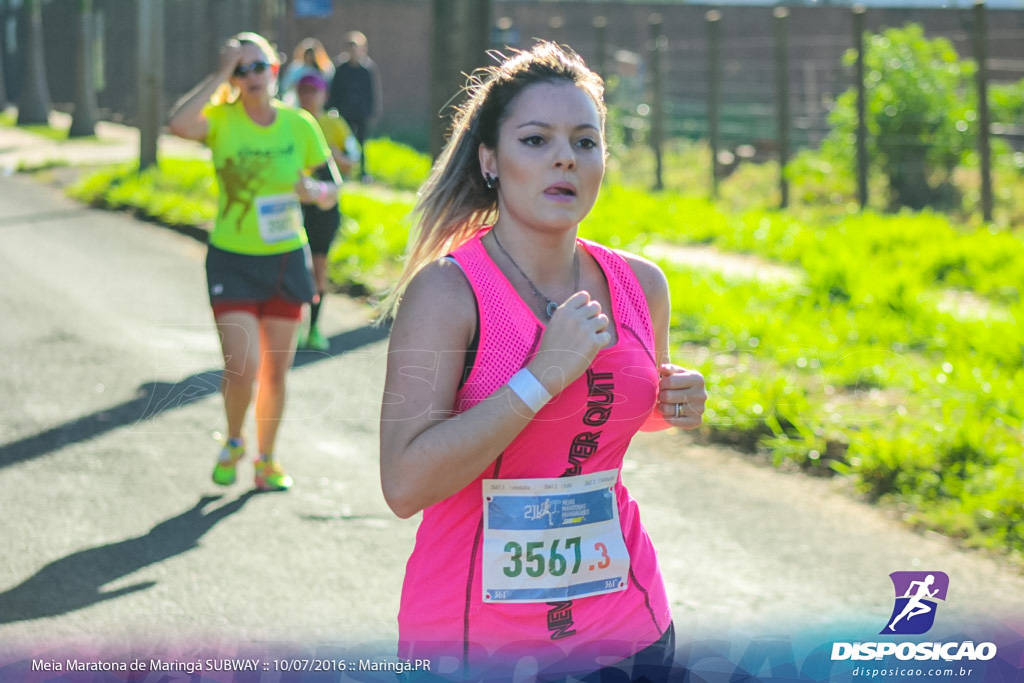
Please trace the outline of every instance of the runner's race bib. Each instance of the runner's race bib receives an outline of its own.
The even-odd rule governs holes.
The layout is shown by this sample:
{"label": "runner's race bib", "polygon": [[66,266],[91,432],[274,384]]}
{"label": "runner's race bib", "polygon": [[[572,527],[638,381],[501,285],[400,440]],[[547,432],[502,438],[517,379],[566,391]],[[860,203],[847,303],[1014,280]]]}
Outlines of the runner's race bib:
{"label": "runner's race bib", "polygon": [[260,236],[265,243],[272,244],[288,240],[297,236],[303,227],[302,211],[297,196],[293,194],[257,197],[256,204]]}
{"label": "runner's race bib", "polygon": [[491,603],[526,603],[558,601],[621,591],[627,587],[630,561],[622,534],[614,488],[618,477],[617,469],[592,474],[548,479],[491,479],[483,481],[484,530],[483,535],[483,601]]}

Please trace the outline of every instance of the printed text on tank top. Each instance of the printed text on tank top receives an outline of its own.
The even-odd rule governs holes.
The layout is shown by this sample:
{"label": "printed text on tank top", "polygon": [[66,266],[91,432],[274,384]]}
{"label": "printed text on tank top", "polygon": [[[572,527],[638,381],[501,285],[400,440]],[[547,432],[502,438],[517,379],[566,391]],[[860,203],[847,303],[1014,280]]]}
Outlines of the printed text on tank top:
{"label": "printed text on tank top", "polygon": [[[597,373],[588,368],[587,373],[588,399],[587,407],[583,420],[584,424],[591,427],[600,427],[610,419],[614,400],[614,377],[612,372]],[[571,600],[548,602],[550,608],[547,618],[547,626],[551,640],[556,640],[575,635],[573,615],[573,604]],[[574,438],[568,457],[569,466],[561,476],[566,477],[578,475],[582,470],[582,463],[597,450],[600,432],[582,431]]]}
{"label": "printed text on tank top", "polygon": [[[579,239],[583,255],[594,259],[585,265],[581,288],[591,290],[613,322],[617,342],[599,351],[585,374],[552,400],[496,460],[493,470],[453,497],[424,512],[416,547],[408,564],[399,619],[399,651],[412,657],[437,640],[452,643],[451,655],[469,661],[480,648],[502,648],[540,638],[565,652],[575,651],[573,643],[600,643],[617,657],[628,657],[635,648],[615,638],[627,637],[642,647],[660,637],[671,616],[654,553],[636,514],[636,505],[619,479],[613,482],[620,527],[630,561],[625,590],[573,600],[570,589],[539,603],[484,602],[482,478],[543,478],[552,486],[577,476],[592,477],[608,472],[618,475],[628,442],[655,405],[658,376],[653,354],[653,333],[643,290],[627,260],[603,246]],[[537,353],[545,330],[537,314],[509,297],[522,300],[481,242],[485,229],[452,253],[469,280],[477,305],[476,337],[457,397],[457,412],[463,412],[490,396]],[[529,569],[541,579],[550,574],[571,574],[576,562],[576,529],[560,537],[556,548],[550,537],[522,539],[518,563],[513,561],[514,545],[504,554],[498,570],[522,577]],[[543,530],[558,528],[548,522],[558,514],[560,523],[600,492],[570,489],[573,499],[547,502],[539,499],[511,509],[522,522],[541,523]],[[440,570],[458,566],[465,578],[454,591],[430,589]],[[605,560],[580,534],[579,576]],[[467,543],[451,544],[455,527]],[[591,269],[596,262],[603,280]],[[587,506],[590,514],[600,506]]]}

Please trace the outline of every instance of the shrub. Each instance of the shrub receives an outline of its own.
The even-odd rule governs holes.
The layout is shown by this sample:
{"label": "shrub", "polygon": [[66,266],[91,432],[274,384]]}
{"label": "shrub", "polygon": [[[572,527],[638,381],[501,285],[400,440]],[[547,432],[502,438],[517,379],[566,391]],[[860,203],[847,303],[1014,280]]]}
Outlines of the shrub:
{"label": "shrub", "polygon": [[[977,132],[977,101],[973,81],[976,65],[972,60],[961,60],[950,42],[945,38],[927,39],[920,25],[910,23],[902,28],[892,28],[867,38],[864,56],[866,104],[869,157],[887,176],[893,204],[918,209],[928,206],[952,205],[952,172],[965,153],[973,147]],[[842,93],[830,118],[833,129],[825,144],[837,157],[845,160],[847,168],[853,168],[857,121],[856,108],[856,87]],[[851,66],[857,53],[852,49],[843,57],[846,64]]]}

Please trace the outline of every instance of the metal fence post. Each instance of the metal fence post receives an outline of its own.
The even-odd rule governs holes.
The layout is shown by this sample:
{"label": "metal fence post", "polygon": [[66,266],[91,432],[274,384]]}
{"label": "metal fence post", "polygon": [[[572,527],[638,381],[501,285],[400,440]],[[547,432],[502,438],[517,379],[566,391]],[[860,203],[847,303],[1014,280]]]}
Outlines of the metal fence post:
{"label": "metal fence post", "polygon": [[790,113],[787,24],[789,12],[785,7],[776,7],[773,11],[775,22],[775,60],[778,137],[780,208],[786,208],[789,203],[789,188],[786,176],[786,168],[790,154]]}
{"label": "metal fence post", "polygon": [[655,158],[655,175],[654,190],[664,190],[663,173],[663,160],[665,104],[662,57],[667,41],[662,31],[662,18],[660,14],[652,14],[649,18],[650,40],[649,55],[651,98],[650,142]]}
{"label": "metal fence post", "polygon": [[718,182],[719,122],[720,97],[719,82],[720,75],[719,54],[719,36],[721,12],[717,10],[710,10],[705,15],[708,34],[708,73],[707,78],[708,96],[707,103],[708,135],[711,159],[710,163],[711,173],[711,199],[718,199]]}
{"label": "metal fence post", "polygon": [[864,43],[863,39],[866,8],[862,5],[855,5],[852,9],[854,41],[854,48],[856,52],[855,71],[854,81],[857,93],[856,102],[857,119],[856,136],[856,170],[858,189],[858,203],[862,211],[866,209],[869,201],[868,186],[867,124],[866,119],[866,98],[864,64]]}
{"label": "metal fence post", "polygon": [[604,79],[607,79],[607,18],[604,16],[595,16],[592,21],[592,25],[594,29],[594,37],[595,43],[593,63],[593,70]]}
{"label": "metal fence post", "polygon": [[984,0],[976,0],[973,7],[974,24],[973,29],[974,55],[977,63],[976,82],[978,105],[978,124],[979,128],[978,147],[981,177],[981,203],[983,218],[986,222],[991,222],[993,214],[993,193],[991,173],[990,116],[987,95],[988,72],[987,67],[987,30]]}

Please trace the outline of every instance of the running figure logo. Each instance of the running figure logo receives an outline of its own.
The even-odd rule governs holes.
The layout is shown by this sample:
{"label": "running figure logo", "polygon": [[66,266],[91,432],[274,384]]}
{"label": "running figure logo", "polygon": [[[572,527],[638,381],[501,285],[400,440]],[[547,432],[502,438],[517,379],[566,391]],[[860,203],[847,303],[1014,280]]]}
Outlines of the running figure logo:
{"label": "running figure logo", "polygon": [[880,633],[911,635],[926,633],[933,626],[938,599],[945,601],[950,580],[945,573],[938,571],[917,572],[913,571],[902,571],[889,574],[895,589],[895,604],[887,625]]}

